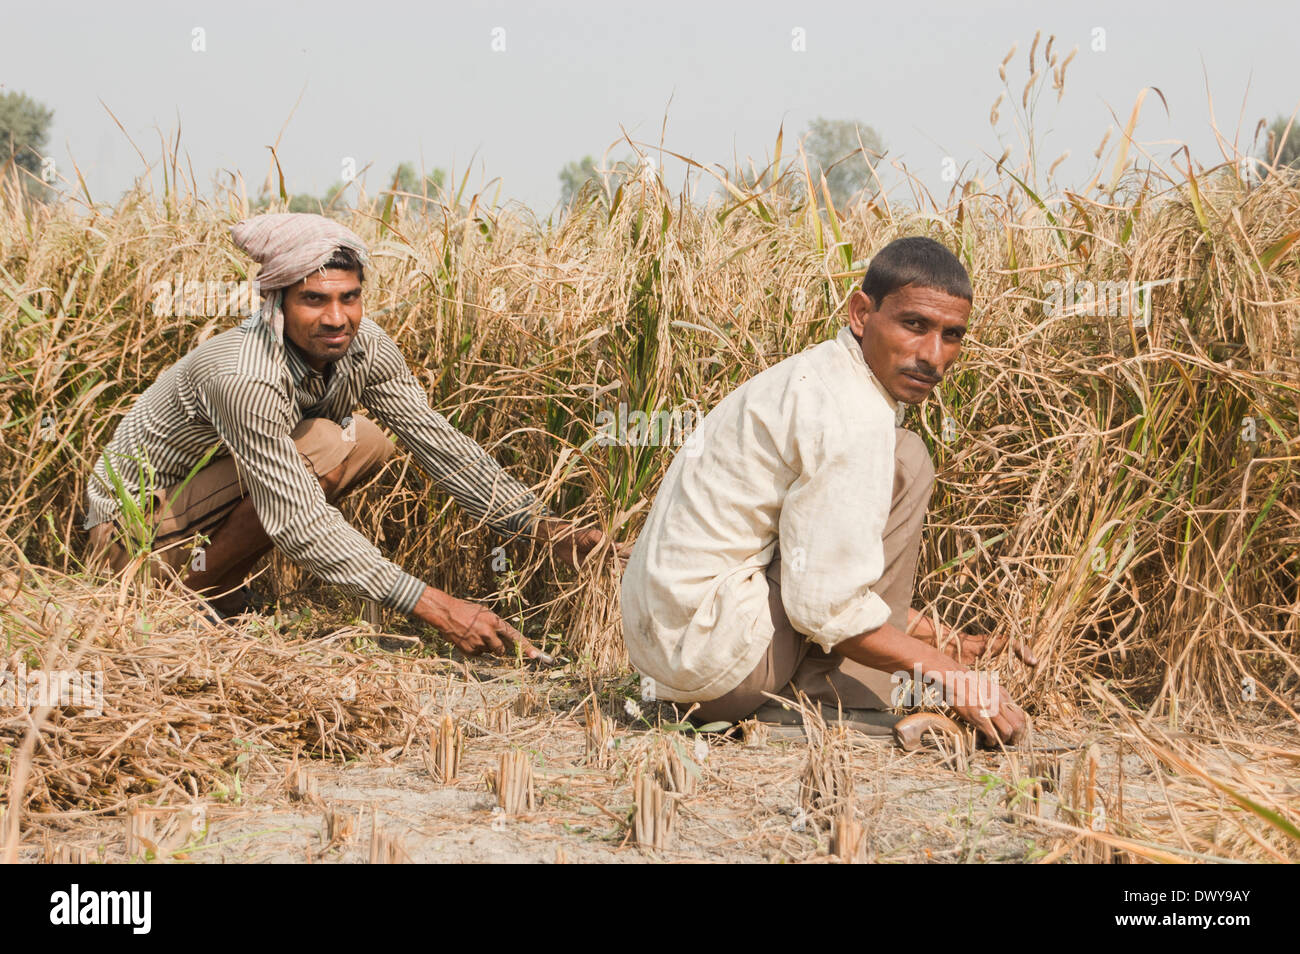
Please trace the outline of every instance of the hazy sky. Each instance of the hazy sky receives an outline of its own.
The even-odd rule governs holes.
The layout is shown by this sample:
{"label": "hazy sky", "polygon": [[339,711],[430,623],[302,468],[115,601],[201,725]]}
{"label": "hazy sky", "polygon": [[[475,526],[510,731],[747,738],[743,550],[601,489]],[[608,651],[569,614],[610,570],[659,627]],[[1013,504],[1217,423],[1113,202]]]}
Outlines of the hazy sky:
{"label": "hazy sky", "polygon": [[[1210,108],[1224,137],[1248,149],[1257,120],[1292,113],[1300,103],[1300,72],[1295,61],[1300,9],[1296,2],[977,2],[875,3],[825,2],[486,2],[403,4],[383,2],[10,3],[0,3],[0,85],[29,94],[56,112],[48,152],[67,176],[75,157],[96,200],[113,201],[146,167],[105,108],[111,109],[149,161],[158,159],[161,135],[182,131],[181,146],[204,184],[223,170],[241,170],[254,191],[267,175],[271,145],[287,122],[278,150],[290,192],[323,193],[352,157],[373,194],[400,160],[461,170],[474,158],[474,184],[499,176],[505,193],[545,213],[557,202],[559,167],[585,153],[600,154],[626,130],[635,139],[657,145],[666,116],[665,147],[705,163],[769,156],[779,127],[785,123],[787,150],[813,117],[854,119],[877,128],[890,152],[938,194],[947,194],[943,158],[985,165],[1008,144],[1024,155],[1015,126],[1033,33],[1053,34],[1062,53],[1078,46],[1059,106],[1049,85],[1035,116],[1044,166],[1069,149],[1059,174],[1068,186],[1083,184],[1108,125],[1119,134],[1142,87],[1157,86],[1168,100],[1169,116],[1153,94],[1146,101],[1137,136],[1162,163],[1184,141],[1202,164],[1221,161]],[[990,108],[1003,87],[996,67],[1014,43],[1018,51],[1008,67],[1009,95],[996,133],[989,125]],[[682,167],[662,163],[676,181]]]}

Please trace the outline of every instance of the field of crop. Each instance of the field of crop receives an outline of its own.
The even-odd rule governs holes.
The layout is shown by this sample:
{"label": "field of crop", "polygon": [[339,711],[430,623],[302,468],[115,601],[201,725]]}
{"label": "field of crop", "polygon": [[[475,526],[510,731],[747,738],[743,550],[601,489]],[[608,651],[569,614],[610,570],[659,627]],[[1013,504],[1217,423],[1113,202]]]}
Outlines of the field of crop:
{"label": "field of crop", "polygon": [[[144,569],[110,582],[82,568],[84,481],[119,417],[163,368],[239,317],[154,313],[157,283],[249,279],[227,228],[251,211],[242,184],[205,193],[169,158],[161,191],[142,185],[111,208],[88,201],[33,207],[10,182],[0,216],[0,620],[8,669],[103,669],[105,711],[0,709],[0,852],[16,858],[346,858],[1057,860],[1300,860],[1300,478],[1300,180],[1293,171],[1248,172],[1235,154],[1192,166],[1185,153],[1135,166],[1128,141],[1113,143],[1102,173],[1083,189],[1058,192],[1031,158],[961,183],[950,196],[871,197],[841,210],[778,138],[767,166],[731,171],[707,206],[669,192],[653,171],[583,195],[567,217],[548,222],[457,183],[431,200],[387,196],[335,214],[371,244],[365,307],[400,344],[436,407],[565,515],[633,540],[675,447],[598,441],[600,412],[707,410],[753,373],[834,334],[871,253],[898,235],[929,234],[960,254],[976,289],[970,331],[958,367],[903,424],[924,436],[939,474],[925,531],[916,602],[951,625],[1027,639],[1043,664],[999,660],[1001,682],[1033,716],[1044,751],[907,755],[821,731],[808,744],[768,743],[752,731],[698,742],[670,710],[627,711],[638,690],[622,650],[614,563],[599,554],[577,575],[473,525],[401,455],[343,512],[401,566],[459,597],[485,602],[573,661],[552,675],[459,658],[431,635],[421,649],[382,650],[360,609],[275,557],[258,583],[280,599],[277,617],[218,629]],[[434,753],[459,731],[464,758],[453,780]],[[381,631],[413,634],[410,622],[388,615]]]}

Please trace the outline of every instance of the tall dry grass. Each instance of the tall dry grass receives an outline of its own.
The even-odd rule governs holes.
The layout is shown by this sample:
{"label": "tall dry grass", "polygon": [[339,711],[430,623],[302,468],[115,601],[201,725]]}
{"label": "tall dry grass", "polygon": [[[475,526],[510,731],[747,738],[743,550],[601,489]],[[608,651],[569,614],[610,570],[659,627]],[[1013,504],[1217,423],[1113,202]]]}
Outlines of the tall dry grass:
{"label": "tall dry grass", "polygon": [[[697,403],[706,409],[753,373],[835,332],[861,260],[895,236],[924,231],[960,250],[975,282],[976,305],[962,361],[933,398],[907,418],[927,438],[940,473],[924,547],[922,592],[952,623],[1028,637],[1048,662],[1021,690],[1068,706],[1082,673],[1102,673],[1143,703],[1186,708],[1209,698],[1239,704],[1247,677],[1263,699],[1289,697],[1296,685],[1297,315],[1300,305],[1294,226],[1300,189],[1279,174],[1254,188],[1221,171],[1178,182],[1144,181],[1130,202],[1080,199],[1053,224],[1018,186],[964,195],[943,221],[866,204],[837,214],[838,242],[826,226],[827,211],[797,201],[793,173],[712,211],[693,206],[651,182],[627,185],[611,215],[595,201],[548,229],[513,208],[448,207],[445,224],[398,215],[386,225],[361,211],[347,221],[376,247],[366,304],[405,350],[436,406],[523,478],[542,487],[555,509],[631,538],[674,448],[593,446],[597,413],[620,404],[650,412]],[[84,538],[77,526],[87,473],[119,417],[162,368],[235,319],[153,316],[149,288],[168,277],[245,278],[225,229],[248,211],[232,195],[168,206],[137,192],[109,213],[64,208],[19,211],[11,193],[0,235],[4,370],[0,454],[6,486],[0,528],[31,562],[74,570]],[[400,462],[352,513],[400,563],[443,587],[482,598],[501,588],[490,551],[499,541],[473,528]],[[561,633],[602,666],[619,658],[613,579],[602,571],[573,582],[563,595],[515,548],[530,624]],[[1048,281],[1161,280],[1146,329],[1127,318],[1043,314]]]}

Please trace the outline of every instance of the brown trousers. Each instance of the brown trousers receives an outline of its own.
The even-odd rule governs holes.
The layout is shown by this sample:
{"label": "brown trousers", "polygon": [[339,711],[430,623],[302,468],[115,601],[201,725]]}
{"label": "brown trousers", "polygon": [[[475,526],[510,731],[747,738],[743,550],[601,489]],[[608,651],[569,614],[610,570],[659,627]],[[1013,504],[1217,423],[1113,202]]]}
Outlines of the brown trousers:
{"label": "brown trousers", "polygon": [[[191,544],[197,533],[211,537],[249,491],[232,456],[225,456],[207,465],[177,492],[170,488],[154,492],[153,524],[155,528],[152,555],[180,573],[192,558]],[[394,447],[380,428],[366,417],[353,416],[354,427],[346,431],[336,422],[321,418],[304,418],[290,434],[308,472],[318,479],[343,466],[338,495],[345,493],[377,471],[392,455]],[[129,555],[121,541],[120,528],[112,522],[96,525],[90,532],[90,561],[119,573],[129,561]]]}
{"label": "brown trousers", "polygon": [[[775,632],[765,657],[737,688],[717,699],[700,704],[691,717],[701,723],[717,721],[736,722],[753,714],[759,707],[771,701],[764,692],[794,699],[796,690],[807,694],[811,700],[844,709],[890,709],[891,675],[826,651],[793,628],[783,608],[780,593],[779,553],[766,572],[769,585],[769,608]],[[933,487],[934,468],[921,437],[912,431],[897,427],[892,506],[883,536],[884,571],[872,589],[891,609],[890,623],[905,631],[912,599],[923,521]]]}

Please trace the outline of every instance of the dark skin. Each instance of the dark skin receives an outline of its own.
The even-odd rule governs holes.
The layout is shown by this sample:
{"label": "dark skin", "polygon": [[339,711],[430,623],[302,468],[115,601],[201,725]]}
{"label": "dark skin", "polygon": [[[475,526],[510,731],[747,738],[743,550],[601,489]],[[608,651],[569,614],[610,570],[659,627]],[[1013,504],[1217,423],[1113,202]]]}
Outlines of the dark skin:
{"label": "dark skin", "polygon": [[[283,291],[285,337],[297,347],[307,364],[321,373],[345,354],[355,338],[363,315],[361,278],[355,271],[332,269],[314,274]],[[427,585],[411,615],[436,629],[468,655],[489,652],[500,656],[518,650],[528,659],[548,659],[517,630],[486,607],[462,600]],[[206,550],[206,571],[192,571],[185,579],[186,586],[203,593],[223,593],[240,585],[254,564],[272,548],[249,497],[244,498],[214,533]],[[534,536],[551,547],[556,560],[576,568],[603,542],[605,536],[595,528],[582,529],[567,521],[543,517],[534,526]],[[333,505],[341,496],[339,485],[343,466],[319,479],[327,500]],[[626,560],[625,548],[615,548],[615,555]]]}
{"label": "dark skin", "polygon": [[[892,291],[878,303],[858,289],[848,301],[848,326],[861,345],[863,357],[882,386],[900,403],[920,404],[959,357],[972,303],[936,289],[910,285]],[[969,688],[970,666],[993,657],[1007,645],[1007,638],[988,640],[943,627],[941,632],[917,610],[910,608],[906,633],[889,623],[836,644],[833,651],[866,666],[888,672],[913,672],[918,665],[925,675],[933,674],[949,699],[956,697],[959,682]],[[959,717],[976,728],[986,744],[1015,744],[1028,729],[1028,718],[1003,689],[999,691],[995,705],[983,705],[968,691],[964,704],[952,707]],[[1015,651],[1029,665],[1038,663],[1024,645],[1016,644]],[[940,650],[956,642],[956,658]]]}

